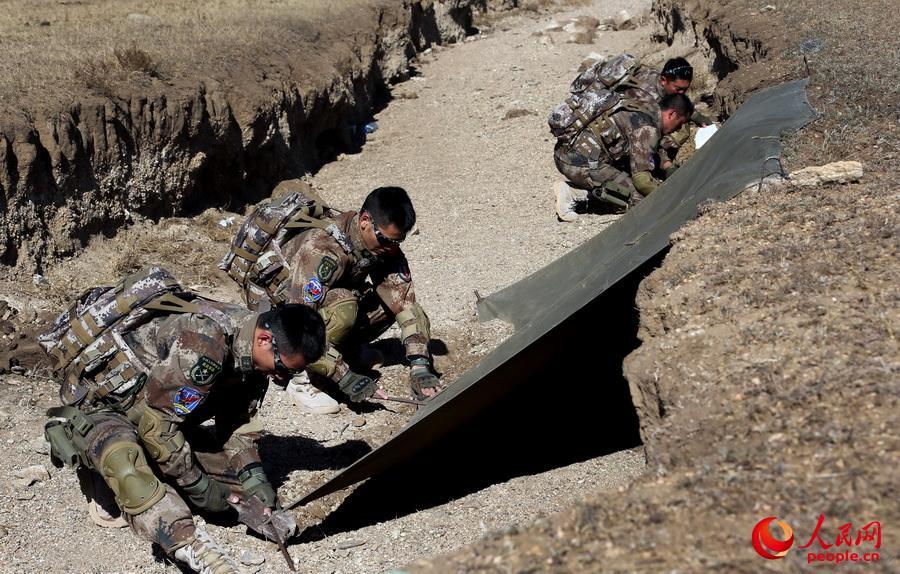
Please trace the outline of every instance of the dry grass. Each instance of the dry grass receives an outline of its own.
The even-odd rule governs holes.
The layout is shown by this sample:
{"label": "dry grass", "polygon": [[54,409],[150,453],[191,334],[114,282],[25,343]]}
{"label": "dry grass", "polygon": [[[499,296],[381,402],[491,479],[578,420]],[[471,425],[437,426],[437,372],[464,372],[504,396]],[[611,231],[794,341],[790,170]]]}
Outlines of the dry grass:
{"label": "dry grass", "polygon": [[18,108],[39,107],[63,100],[86,85],[95,90],[110,90],[132,71],[154,78],[164,74],[167,79],[205,75],[215,77],[225,73],[234,62],[244,60],[255,49],[272,51],[316,39],[316,30],[327,29],[326,22],[349,10],[359,10],[362,17],[372,17],[362,11],[374,3],[370,0],[271,0],[267,2],[250,2],[246,0],[159,0],[153,3],[136,0],[103,0],[91,2],[59,2],[55,0],[11,0],[4,3],[0,18],[0,34],[7,48],[0,63],[0,105]]}

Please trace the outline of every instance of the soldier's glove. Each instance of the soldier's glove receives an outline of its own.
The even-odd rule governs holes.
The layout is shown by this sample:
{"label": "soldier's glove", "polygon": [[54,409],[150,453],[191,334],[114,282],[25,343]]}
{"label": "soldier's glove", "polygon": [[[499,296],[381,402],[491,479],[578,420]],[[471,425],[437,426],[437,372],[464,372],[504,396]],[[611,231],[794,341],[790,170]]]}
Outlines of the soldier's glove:
{"label": "soldier's glove", "polygon": [[423,393],[423,389],[428,388],[437,388],[441,386],[438,377],[432,372],[430,361],[424,357],[415,357],[410,362],[409,383],[412,391],[417,400],[426,400],[428,397]]}
{"label": "soldier's glove", "polygon": [[269,481],[261,464],[259,463],[251,463],[239,472],[238,479],[240,480],[245,498],[249,498],[255,495],[267,508],[275,508],[277,501],[276,493],[273,486]]}
{"label": "soldier's glove", "polygon": [[673,175],[680,167],[680,164],[676,163],[677,162],[673,162],[663,171],[665,172],[665,176],[667,179]]}
{"label": "soldier's glove", "polygon": [[198,481],[191,485],[183,487],[183,490],[193,504],[198,507],[214,512],[221,512],[227,510],[229,506],[226,499],[231,493],[230,488],[225,484],[209,477],[207,474],[203,473]]}
{"label": "soldier's glove", "polygon": [[235,495],[228,503],[238,511],[239,521],[258,533],[273,541],[278,540],[283,542],[291,537],[296,533],[297,525],[292,515],[282,510],[271,511],[260,499],[254,496],[241,498]]}
{"label": "soldier's glove", "polygon": [[359,402],[368,399],[374,394],[377,389],[377,385],[375,381],[369,377],[355,373],[349,370],[338,382],[339,389],[354,402]]}

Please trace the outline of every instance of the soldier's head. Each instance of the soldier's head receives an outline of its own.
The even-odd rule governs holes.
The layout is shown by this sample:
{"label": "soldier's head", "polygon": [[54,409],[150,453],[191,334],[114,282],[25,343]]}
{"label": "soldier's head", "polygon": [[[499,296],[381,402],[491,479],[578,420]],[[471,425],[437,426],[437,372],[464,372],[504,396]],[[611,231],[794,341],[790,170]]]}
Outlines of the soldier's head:
{"label": "soldier's head", "polygon": [[365,248],[375,255],[397,251],[401,243],[415,224],[416,216],[412,203],[406,191],[399,187],[379,187],[372,191],[365,200],[361,209],[358,223]]}
{"label": "soldier's head", "polygon": [[255,370],[274,377],[283,381],[287,380],[321,357],[325,348],[325,330],[324,323],[318,312],[311,308],[300,304],[291,304],[265,312],[259,315],[254,333],[252,355]]}
{"label": "soldier's head", "polygon": [[690,87],[693,76],[693,68],[686,59],[679,57],[670,59],[666,62],[660,75],[660,82],[664,90],[668,94],[685,94]]}
{"label": "soldier's head", "polygon": [[663,135],[672,133],[682,127],[690,118],[694,112],[694,106],[688,97],[683,94],[676,93],[664,96],[659,102],[662,128]]}

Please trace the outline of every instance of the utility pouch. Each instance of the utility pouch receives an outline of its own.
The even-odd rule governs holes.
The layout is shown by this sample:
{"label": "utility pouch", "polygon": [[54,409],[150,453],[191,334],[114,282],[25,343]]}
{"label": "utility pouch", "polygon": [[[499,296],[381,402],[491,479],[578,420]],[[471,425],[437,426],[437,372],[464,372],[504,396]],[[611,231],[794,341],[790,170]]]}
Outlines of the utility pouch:
{"label": "utility pouch", "polygon": [[63,464],[77,468],[83,466],[90,467],[89,461],[87,457],[88,443],[86,436],[94,426],[85,415],[77,409],[65,406],[48,409],[47,415],[53,418],[45,424],[44,434],[51,447],[51,463],[60,468]]}

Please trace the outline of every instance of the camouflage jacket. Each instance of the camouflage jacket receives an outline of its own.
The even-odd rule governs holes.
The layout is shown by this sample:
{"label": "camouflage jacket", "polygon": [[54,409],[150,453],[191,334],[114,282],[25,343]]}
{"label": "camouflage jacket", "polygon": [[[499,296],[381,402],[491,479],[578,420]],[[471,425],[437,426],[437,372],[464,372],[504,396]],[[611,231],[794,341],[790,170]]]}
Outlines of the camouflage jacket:
{"label": "camouflage jacket", "polygon": [[[191,445],[185,437],[194,428],[211,420],[217,442],[240,434],[239,428],[248,423],[255,414],[267,388],[268,378],[253,369],[251,349],[258,314],[235,305],[203,301],[204,314],[172,314],[156,318],[124,336],[125,342],[145,365],[149,366],[148,377],[138,400],[126,413],[138,425],[139,437],[164,474],[183,486],[196,482],[202,473],[193,456]],[[254,442],[247,437],[230,462],[235,472],[260,459]]]}
{"label": "camouflage jacket", "polygon": [[[305,304],[318,310],[324,303],[329,290],[341,288],[362,293],[373,288],[383,303],[395,316],[406,309],[412,311],[416,300],[414,287],[406,257],[401,251],[394,255],[376,256],[365,250],[358,226],[358,214],[352,210],[341,214],[335,221],[352,244],[352,252],[348,253],[333,236],[321,229],[311,229],[288,241],[282,248],[285,258],[289,263],[292,275],[288,302]],[[427,342],[410,336],[411,341],[405,341],[407,355],[428,355]]]}
{"label": "camouflage jacket", "polygon": [[658,108],[655,114],[621,109],[610,115],[601,117],[590,124],[574,141],[572,148],[587,159],[610,164],[633,175],[642,172],[652,172],[656,167],[658,145],[661,137]]}

